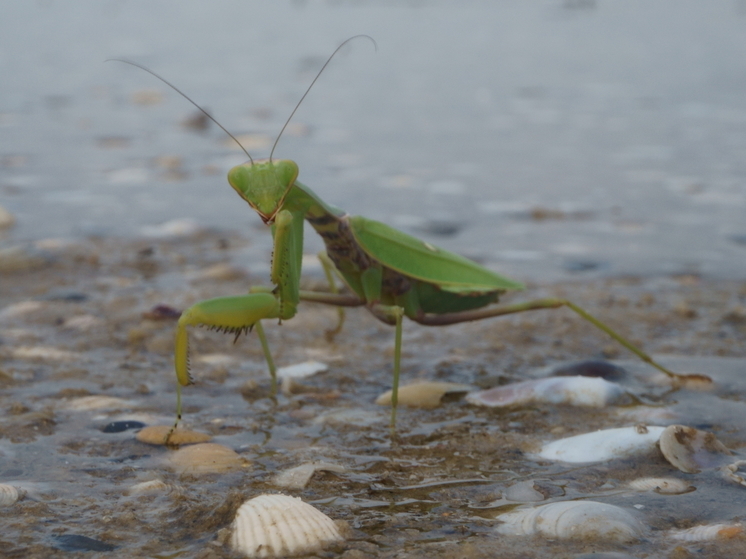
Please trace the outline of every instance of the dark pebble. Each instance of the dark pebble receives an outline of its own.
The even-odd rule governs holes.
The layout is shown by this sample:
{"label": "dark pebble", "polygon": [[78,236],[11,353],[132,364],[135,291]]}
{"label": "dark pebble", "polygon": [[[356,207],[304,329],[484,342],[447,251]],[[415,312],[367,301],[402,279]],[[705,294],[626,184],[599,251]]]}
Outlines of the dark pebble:
{"label": "dark pebble", "polygon": [[143,318],[151,320],[177,320],[181,315],[182,312],[167,305],[157,305],[150,310],[142,313]]}
{"label": "dark pebble", "polygon": [[73,291],[56,290],[47,294],[43,299],[50,301],[77,302],[84,302],[88,300],[89,296],[84,293]]}
{"label": "dark pebble", "polygon": [[741,245],[746,245],[746,234],[735,234],[730,236],[729,235],[729,240],[734,243]]}
{"label": "dark pebble", "polygon": [[578,376],[595,377],[614,382],[622,380],[627,376],[627,371],[623,368],[603,360],[588,360],[559,367],[550,374],[553,376]]}
{"label": "dark pebble", "polygon": [[145,427],[144,423],[137,421],[123,420],[125,421],[118,421],[112,422],[106,425],[102,428],[102,432],[107,433],[118,433],[126,431],[132,429],[139,429]]}
{"label": "dark pebble", "polygon": [[455,221],[435,220],[429,220],[419,229],[422,231],[429,234],[441,236],[451,236],[457,234],[463,227],[463,225]]}
{"label": "dark pebble", "polygon": [[573,272],[584,272],[604,268],[608,265],[602,262],[597,261],[585,260],[570,260],[564,262],[562,266],[566,271]]}
{"label": "dark pebble", "polygon": [[117,547],[82,535],[65,534],[67,535],[61,535],[53,536],[56,548],[65,551],[113,551]]}

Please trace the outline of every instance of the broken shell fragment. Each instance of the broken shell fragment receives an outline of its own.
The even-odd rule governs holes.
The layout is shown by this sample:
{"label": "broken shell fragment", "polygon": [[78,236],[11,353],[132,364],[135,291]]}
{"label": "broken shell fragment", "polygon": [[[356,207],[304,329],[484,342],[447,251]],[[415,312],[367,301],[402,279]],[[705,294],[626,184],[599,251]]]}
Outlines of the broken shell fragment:
{"label": "broken shell fragment", "polygon": [[633,490],[643,492],[652,491],[661,494],[675,495],[687,493],[695,490],[696,488],[683,480],[675,478],[666,478],[647,477],[634,480],[629,483],[629,487]]}
{"label": "broken shell fragment", "polygon": [[168,460],[171,467],[179,474],[202,475],[200,474],[221,473],[236,470],[248,465],[248,461],[243,458],[230,448],[214,443],[202,443],[184,447],[172,453]]}
{"label": "broken shell fragment", "polygon": [[19,500],[20,496],[20,492],[16,487],[6,484],[0,484],[0,507],[9,506],[13,504]]}
{"label": "broken shell fragment", "polygon": [[272,483],[276,486],[291,489],[303,489],[308,483],[316,471],[329,471],[337,473],[343,473],[346,469],[341,465],[323,462],[309,462],[280,472],[274,477]]}
{"label": "broken shell fragment", "polygon": [[328,365],[317,361],[307,361],[298,364],[277,368],[277,377],[285,379],[292,378],[304,378],[328,370]]}
{"label": "broken shell fragment", "polygon": [[493,407],[513,407],[538,403],[560,404],[591,407],[602,407],[608,404],[620,401],[626,394],[625,390],[618,384],[599,378],[580,376],[561,376],[515,383],[496,387],[489,390],[474,392],[467,395],[466,400],[472,404]]}
{"label": "broken shell fragment", "polygon": [[[398,405],[421,408],[434,408],[439,406],[444,395],[450,393],[467,392],[471,390],[471,387],[467,385],[445,382],[427,381],[423,381],[399,387],[398,394]],[[391,405],[392,391],[390,390],[376,398],[375,403],[379,405]]]}
{"label": "broken shell fragment", "polygon": [[718,468],[733,462],[732,453],[711,433],[680,425],[671,425],[664,430],[659,441],[660,449],[666,459],[679,470],[686,473],[698,473],[704,469]]}
{"label": "broken shell fragment", "polygon": [[637,425],[639,426],[602,430],[557,440],[544,445],[537,456],[545,459],[575,463],[601,462],[628,456],[653,449],[665,427]]}
{"label": "broken shell fragment", "polygon": [[234,550],[252,558],[285,557],[311,553],[323,548],[326,544],[344,539],[333,520],[312,506],[303,502],[300,498],[277,494],[264,494],[247,501],[239,508],[232,526],[231,546]]}
{"label": "broken shell fragment", "polygon": [[724,477],[728,480],[741,485],[746,486],[746,480],[743,476],[739,474],[739,469],[746,465],[746,460],[737,460],[721,468],[721,471]]}
{"label": "broken shell fragment", "polygon": [[687,529],[669,531],[668,534],[671,539],[688,542],[709,541],[720,539],[728,539],[740,536],[743,532],[743,526],[739,523],[733,524],[718,524],[697,526]]}
{"label": "broken shell fragment", "polygon": [[625,509],[604,503],[592,501],[562,501],[531,508],[523,509],[500,515],[499,519],[504,523],[496,528],[499,533],[507,535],[542,535],[549,538],[572,539],[596,539],[605,541],[626,542],[640,539],[646,531],[641,522]]}
{"label": "broken shell fragment", "polygon": [[[139,441],[147,444],[160,445],[164,445],[166,437],[173,426],[165,425],[153,425],[145,427],[138,432],[135,438]],[[183,429],[177,428],[171,434],[168,441],[168,445],[184,445],[191,444],[202,443],[212,440],[209,434]]]}
{"label": "broken shell fragment", "polygon": [[527,480],[514,483],[505,490],[505,499],[515,502],[524,503],[542,501],[547,498],[535,488],[535,482],[532,480]]}

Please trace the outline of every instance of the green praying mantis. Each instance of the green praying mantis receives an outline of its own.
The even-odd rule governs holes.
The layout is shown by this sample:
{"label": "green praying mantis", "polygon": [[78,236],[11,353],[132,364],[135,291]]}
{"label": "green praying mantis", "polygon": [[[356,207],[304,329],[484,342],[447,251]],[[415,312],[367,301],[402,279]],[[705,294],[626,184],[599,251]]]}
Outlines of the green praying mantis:
{"label": "green praying mantis", "polygon": [[[276,370],[261,321],[269,319],[283,321],[292,319],[301,300],[339,307],[339,320],[334,334],[342,328],[345,307],[364,307],[379,320],[395,327],[390,425],[395,430],[400,372],[403,317],[425,326],[443,326],[534,310],[567,307],[608,335],[645,362],[666,374],[677,387],[692,375],[679,375],[662,366],[628,340],[569,300],[546,298],[504,306],[493,306],[505,292],[525,288],[522,284],[492,271],[464,257],[442,249],[379,222],[360,216],[353,216],[324,202],[308,187],[298,181],[299,167],[292,160],[272,160],[274,150],[285,128],[314,84],[336,53],[350,41],[362,36],[355,36],[342,43],[326,61],[283,126],[267,160],[254,160],[233,135],[192,100],[169,82],[143,66],[122,60],[155,76],[182,95],[235,140],[250,160],[229,170],[228,182],[271,229],[274,248],[270,276],[272,287],[250,287],[248,294],[210,299],[198,303],[184,311],[178,321],[175,338],[175,368],[177,380],[177,420],[166,438],[166,443],[181,419],[181,387],[190,385],[188,327],[205,326],[239,336],[252,330],[257,332],[272,380],[272,390],[276,392]],[[326,252],[318,255],[331,288],[328,292],[300,290],[304,221],[308,222],[325,243]],[[343,281],[350,293],[340,293],[336,286],[335,275]]]}

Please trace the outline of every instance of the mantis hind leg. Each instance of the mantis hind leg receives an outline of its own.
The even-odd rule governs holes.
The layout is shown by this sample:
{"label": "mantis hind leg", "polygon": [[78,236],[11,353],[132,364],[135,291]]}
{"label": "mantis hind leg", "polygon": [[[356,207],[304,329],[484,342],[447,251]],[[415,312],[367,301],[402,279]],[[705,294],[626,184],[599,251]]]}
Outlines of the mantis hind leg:
{"label": "mantis hind leg", "polygon": [[277,379],[276,368],[266,337],[261,321],[257,321],[255,324],[255,328],[261,344],[265,359],[267,363],[271,379],[271,394],[274,396],[277,392]]}
{"label": "mantis hind leg", "polygon": [[437,315],[436,314],[420,316],[415,319],[419,324],[435,326],[453,324],[528,311],[553,308],[566,307],[607,334],[621,345],[636,355],[645,362],[667,375],[675,386],[680,386],[690,380],[709,383],[713,381],[705,375],[683,375],[675,373],[657,362],[649,355],[610,327],[570,301],[562,299],[540,299],[508,306],[487,308],[470,311]]}
{"label": "mantis hind leg", "polygon": [[[329,285],[331,293],[336,295],[339,293],[334,276],[336,268],[331,260],[326,253],[322,251],[318,255],[318,257]],[[336,327],[325,331],[325,336],[328,342],[332,342],[334,338],[342,329],[345,319],[345,312],[343,306],[338,306],[337,309],[338,319]]]}

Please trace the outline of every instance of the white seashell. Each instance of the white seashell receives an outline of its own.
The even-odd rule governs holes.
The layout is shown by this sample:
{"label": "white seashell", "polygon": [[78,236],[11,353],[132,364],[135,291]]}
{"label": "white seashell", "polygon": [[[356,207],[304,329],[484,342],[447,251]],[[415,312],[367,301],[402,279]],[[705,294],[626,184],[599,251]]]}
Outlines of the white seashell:
{"label": "white seashell", "polygon": [[498,516],[504,523],[496,528],[499,533],[509,535],[542,535],[549,538],[572,539],[597,539],[607,541],[625,542],[640,539],[645,531],[643,524],[629,512],[619,507],[594,501],[564,501],[511,512]]}
{"label": "white seashell", "polygon": [[175,487],[159,479],[136,483],[129,488],[126,493],[129,495],[148,495],[171,492]]}
{"label": "white seashell", "polygon": [[579,376],[569,376],[565,377],[553,377],[537,380],[526,381],[497,387],[484,391],[474,392],[467,395],[466,400],[472,404],[493,407],[513,407],[537,403],[560,404],[591,407],[601,407],[621,400],[626,394],[625,390],[618,384],[598,378]]}
{"label": "white seashell", "polygon": [[147,237],[160,239],[181,238],[195,236],[204,232],[205,228],[196,221],[188,218],[176,219],[154,226],[144,226],[140,228],[140,235]]}
{"label": "white seashell", "polygon": [[343,473],[346,469],[341,465],[323,462],[309,462],[283,471],[279,473],[273,478],[272,483],[276,486],[291,489],[303,489],[308,483],[316,471],[329,471],[337,473]]}
{"label": "white seashell", "polygon": [[681,494],[694,491],[695,487],[683,480],[675,478],[666,478],[647,477],[634,480],[629,483],[629,487],[637,491],[645,492],[649,491],[653,491],[660,494]]}
{"label": "white seashell", "polygon": [[676,530],[672,530],[668,532],[668,536],[672,539],[680,541],[694,542],[701,541],[709,541],[717,539],[728,539],[739,536],[743,533],[743,526],[739,523],[733,524],[720,524],[696,526],[688,529]]}
{"label": "white seashell", "polygon": [[15,223],[15,218],[11,213],[1,206],[0,207],[0,229],[11,228]]}
{"label": "white seashell", "polygon": [[679,470],[686,473],[697,473],[704,469],[718,468],[726,465],[734,461],[731,452],[711,433],[680,425],[671,425],[662,433],[659,441],[660,449],[666,459]]}
{"label": "white seashell", "polygon": [[739,470],[746,465],[746,460],[737,460],[722,467],[720,471],[724,477],[728,480],[741,485],[746,486],[746,479],[744,479],[743,475],[739,474]]}
{"label": "white seashell", "polygon": [[628,456],[653,449],[665,427],[640,425],[638,426],[602,430],[553,441],[544,445],[538,455],[544,459],[576,463],[600,462]]}
{"label": "white seashell", "polygon": [[58,362],[63,362],[79,360],[82,358],[82,354],[70,351],[47,346],[21,346],[14,348],[11,352],[11,356],[16,359],[37,361]]}
{"label": "white seashell", "polygon": [[[449,393],[468,392],[473,388],[468,385],[446,382],[426,381],[422,381],[399,387],[398,392],[398,405],[422,408],[434,408],[439,406],[444,395]],[[379,405],[391,405],[392,391],[390,390],[376,398],[375,403]]]}
{"label": "white seashell", "polygon": [[68,409],[74,411],[91,411],[130,409],[135,405],[132,401],[119,398],[99,395],[93,395],[75,398],[68,401],[65,406]]}
{"label": "white seashell", "polygon": [[320,549],[326,544],[344,539],[333,520],[299,498],[276,494],[264,494],[245,502],[239,509],[232,526],[231,546],[234,550],[242,553],[249,557],[284,557],[311,553]]}
{"label": "white seashell", "polygon": [[230,448],[216,443],[201,443],[184,447],[172,453],[168,459],[169,464],[177,473],[193,475],[216,473],[222,473],[239,469],[248,465],[248,461],[243,458]]}
{"label": "white seashell", "polygon": [[505,491],[505,499],[515,502],[524,503],[542,501],[546,498],[543,494],[536,490],[534,486],[534,481],[530,480],[518,482],[508,487]]}
{"label": "white seashell", "polygon": [[0,507],[9,506],[13,504],[19,500],[20,496],[20,492],[16,487],[6,484],[0,484]]}
{"label": "white seashell", "polygon": [[28,314],[44,309],[47,305],[46,303],[39,301],[24,301],[9,305],[0,310],[0,319],[16,318]]}
{"label": "white seashell", "polygon": [[360,408],[353,408],[345,409],[343,408],[330,411],[317,416],[313,420],[313,424],[341,424],[361,427],[365,427],[386,421],[387,419],[384,414]]}
{"label": "white seashell", "polygon": [[82,332],[87,332],[101,328],[106,322],[102,319],[90,314],[85,314],[83,315],[78,315],[65,320],[63,324],[64,327]]}
{"label": "white seashell", "polygon": [[278,368],[277,371],[277,376],[284,379],[293,378],[304,378],[316,374],[320,372],[324,372],[328,370],[328,365],[317,361],[307,361],[302,363]]}
{"label": "white seashell", "polygon": [[231,367],[236,365],[238,361],[235,357],[227,354],[213,353],[211,354],[206,354],[195,357],[195,361],[201,365],[216,367]]}

